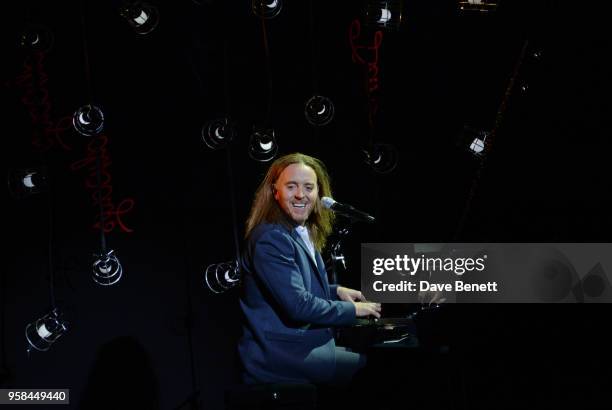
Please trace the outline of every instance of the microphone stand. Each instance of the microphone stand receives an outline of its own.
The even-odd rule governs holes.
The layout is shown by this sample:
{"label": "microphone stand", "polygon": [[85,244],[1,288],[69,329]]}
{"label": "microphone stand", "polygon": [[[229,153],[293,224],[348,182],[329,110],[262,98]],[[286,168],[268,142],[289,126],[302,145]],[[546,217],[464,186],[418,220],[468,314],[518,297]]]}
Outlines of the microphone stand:
{"label": "microphone stand", "polygon": [[332,236],[330,240],[330,257],[328,261],[329,266],[328,273],[329,280],[332,285],[338,283],[338,273],[341,265],[342,271],[346,271],[346,266],[345,257],[342,250],[342,240],[346,238],[350,232],[350,229],[354,220],[349,219],[350,223],[340,227]]}

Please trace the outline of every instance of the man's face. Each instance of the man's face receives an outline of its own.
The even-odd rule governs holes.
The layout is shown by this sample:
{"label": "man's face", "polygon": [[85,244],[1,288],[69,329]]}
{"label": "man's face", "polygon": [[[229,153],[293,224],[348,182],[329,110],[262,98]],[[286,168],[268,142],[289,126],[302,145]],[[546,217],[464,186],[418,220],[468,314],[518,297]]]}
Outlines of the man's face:
{"label": "man's face", "polygon": [[291,164],[282,171],[274,185],[275,189],[274,197],[284,211],[288,215],[298,224],[304,225],[313,209],[316,201],[318,200],[318,187],[316,174],[312,168],[303,164]]}

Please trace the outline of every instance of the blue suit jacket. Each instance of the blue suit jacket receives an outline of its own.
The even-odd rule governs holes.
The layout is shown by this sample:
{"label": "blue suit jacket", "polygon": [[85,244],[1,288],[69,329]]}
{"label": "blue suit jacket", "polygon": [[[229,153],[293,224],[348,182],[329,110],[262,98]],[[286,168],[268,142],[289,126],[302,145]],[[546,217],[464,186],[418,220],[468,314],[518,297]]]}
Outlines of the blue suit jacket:
{"label": "blue suit jacket", "polygon": [[325,382],[331,380],[335,367],[335,344],[330,326],[352,325],[355,320],[355,308],[352,302],[338,301],[335,286],[329,286],[323,260],[317,251],[314,260],[295,229],[289,229],[279,224],[261,224],[252,230],[241,261],[242,275],[241,308],[244,315],[243,334],[239,344],[239,352],[244,368],[244,381],[249,383],[294,382]]}

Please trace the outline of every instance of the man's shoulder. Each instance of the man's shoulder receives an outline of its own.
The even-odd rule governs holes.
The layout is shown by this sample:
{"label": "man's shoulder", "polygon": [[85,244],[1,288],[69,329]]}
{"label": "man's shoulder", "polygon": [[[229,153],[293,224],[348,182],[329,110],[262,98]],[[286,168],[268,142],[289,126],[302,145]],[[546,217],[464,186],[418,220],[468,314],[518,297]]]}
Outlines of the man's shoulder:
{"label": "man's shoulder", "polygon": [[290,235],[289,229],[283,225],[279,223],[261,223],[255,227],[251,233],[250,238],[251,242],[255,243],[263,237],[270,236],[277,236]]}

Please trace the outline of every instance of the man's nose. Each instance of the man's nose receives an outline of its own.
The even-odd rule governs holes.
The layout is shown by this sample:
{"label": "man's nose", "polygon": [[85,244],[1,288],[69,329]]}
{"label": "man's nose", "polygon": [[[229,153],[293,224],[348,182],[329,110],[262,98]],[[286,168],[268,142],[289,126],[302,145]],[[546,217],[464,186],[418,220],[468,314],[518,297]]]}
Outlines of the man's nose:
{"label": "man's nose", "polygon": [[300,187],[298,187],[295,192],[295,197],[298,198],[302,198],[304,196],[303,193],[303,189]]}

